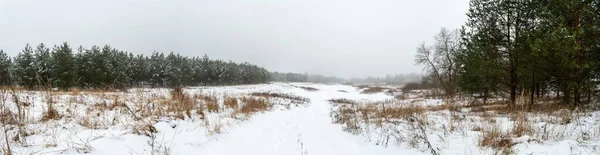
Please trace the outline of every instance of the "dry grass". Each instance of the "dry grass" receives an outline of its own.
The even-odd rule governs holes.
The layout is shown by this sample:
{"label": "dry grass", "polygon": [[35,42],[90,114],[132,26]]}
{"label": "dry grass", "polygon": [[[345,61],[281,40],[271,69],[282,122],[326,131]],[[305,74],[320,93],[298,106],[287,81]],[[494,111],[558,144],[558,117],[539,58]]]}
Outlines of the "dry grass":
{"label": "dry grass", "polygon": [[119,100],[119,96],[114,96],[112,103],[108,103],[105,101],[104,101],[100,103],[95,104],[94,107],[96,110],[103,111],[111,111],[119,108],[123,108],[126,107],[125,103]]}
{"label": "dry grass", "polygon": [[388,88],[381,87],[377,86],[373,87],[369,87],[362,91],[361,92],[361,93],[366,94],[372,94],[382,92],[388,89]]}
{"label": "dry grass", "polygon": [[318,91],[319,89],[311,87],[305,86],[293,86],[295,87],[303,89],[307,91]]}
{"label": "dry grass", "polygon": [[225,97],[223,102],[225,107],[227,108],[236,109],[239,107],[238,98],[229,97]]}
{"label": "dry grass", "polygon": [[514,121],[512,129],[510,133],[510,134],[514,134],[516,137],[520,137],[526,135],[533,135],[536,131],[535,127],[532,125],[530,121],[528,121],[524,115],[525,114],[519,114],[519,115]]}
{"label": "dry grass", "polygon": [[406,118],[417,114],[421,114],[427,111],[425,110],[427,109],[422,108],[424,107],[413,105],[409,106],[393,107],[387,107],[384,109],[378,110],[375,116],[379,116],[387,119],[392,118]]}
{"label": "dry grass", "polygon": [[132,133],[135,134],[140,135],[144,135],[149,137],[156,133],[157,133],[157,129],[153,126],[151,124],[145,123],[137,123],[139,124],[135,124],[132,128]]}
{"label": "dry grass", "polygon": [[12,117],[16,115],[11,112],[11,111],[3,107],[2,108],[2,112],[0,114],[0,123],[2,124],[6,124],[15,125],[17,124],[17,120],[16,117]]}
{"label": "dry grass", "polygon": [[497,124],[493,124],[495,125],[490,125],[489,127],[485,127],[481,128],[481,134],[479,138],[478,145],[482,147],[490,147],[495,149],[510,150],[513,144],[514,145],[507,133],[503,132]]}
{"label": "dry grass", "polygon": [[258,92],[257,92],[250,94],[253,96],[269,98],[270,97],[288,99],[293,101],[302,102],[300,103],[305,103],[310,102],[310,99],[305,97],[290,94],[278,93]]}
{"label": "dry grass", "polygon": [[219,103],[218,105],[217,98],[214,96],[208,96],[204,98],[205,103],[206,107],[206,108],[208,111],[209,112],[216,112],[218,113],[220,108]]}
{"label": "dry grass", "polygon": [[360,117],[355,105],[351,105],[349,106],[343,106],[334,111],[331,112],[331,116],[333,123],[341,124],[343,125],[342,129],[346,132],[348,132],[354,134],[358,134],[362,132],[359,121]]}
{"label": "dry grass", "polygon": [[92,119],[90,116],[84,116],[80,118],[78,123],[82,126],[90,129],[99,129],[100,125],[99,123],[93,120]]}
{"label": "dry grass", "polygon": [[[192,117],[192,112],[196,107],[194,98],[184,92],[182,88],[173,88],[170,93],[170,98],[166,98],[161,96],[154,96],[148,101],[150,102],[159,101],[159,105],[164,106],[165,110],[154,109],[156,114],[153,114],[151,110],[142,115],[144,116],[155,115],[159,116],[163,111],[170,115],[178,119],[185,119],[187,115],[187,117]],[[143,110],[147,109],[143,103],[139,103],[138,110]]]}
{"label": "dry grass", "polygon": [[239,109],[240,112],[247,115],[252,114],[263,111],[266,111],[272,108],[272,106],[267,100],[263,98],[249,97],[245,97],[241,99],[243,103]]}
{"label": "dry grass", "polygon": [[46,111],[44,112],[41,120],[45,122],[46,121],[53,120],[57,120],[61,118],[62,117],[59,113],[52,105],[53,104],[49,104],[49,105]]}
{"label": "dry grass", "polygon": [[404,105],[400,105],[396,103],[392,100],[388,100],[370,103],[361,103],[357,101],[341,98],[343,99],[333,99],[327,100],[331,103],[337,106],[336,110],[332,112],[332,116],[335,116],[334,120],[339,120],[334,122],[340,123],[344,123],[348,116],[355,113],[359,116],[363,117],[362,119],[370,118],[375,119],[383,119],[387,120],[392,119],[404,119],[414,115],[422,114],[427,111],[436,109],[437,110],[442,108],[434,107],[428,108],[412,104]]}
{"label": "dry grass", "polygon": [[342,98],[338,98],[340,99],[329,99],[328,101],[335,104],[348,104],[352,105],[354,104],[358,104],[359,102],[354,100]]}
{"label": "dry grass", "polygon": [[207,135],[221,134],[223,131],[224,125],[220,122],[222,121],[218,120],[211,121],[215,123],[212,123],[207,119],[205,119],[204,122],[206,127]]}

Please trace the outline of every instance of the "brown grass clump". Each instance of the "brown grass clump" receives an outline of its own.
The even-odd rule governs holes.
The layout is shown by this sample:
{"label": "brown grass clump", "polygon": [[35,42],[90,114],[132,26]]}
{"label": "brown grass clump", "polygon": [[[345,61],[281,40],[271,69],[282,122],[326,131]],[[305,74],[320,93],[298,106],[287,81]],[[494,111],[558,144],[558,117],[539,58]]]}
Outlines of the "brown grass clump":
{"label": "brown grass clump", "polygon": [[197,106],[196,109],[196,114],[199,115],[200,119],[205,119],[205,115],[204,112],[205,108],[203,104],[202,106],[201,104]]}
{"label": "brown grass clump", "polygon": [[479,138],[478,145],[484,147],[491,147],[497,149],[506,148],[510,148],[513,144],[512,140],[509,137],[505,132],[501,131],[500,127],[497,125],[491,125],[493,126],[481,128],[481,134]]}
{"label": "brown grass clump", "polygon": [[72,88],[71,91],[72,96],[77,96],[80,94],[79,91],[80,93],[79,89],[75,88]]}
{"label": "brown grass clump", "polygon": [[3,110],[0,114],[0,123],[5,124],[17,124],[17,122],[16,117],[13,117],[14,115],[11,111],[3,108]]}
{"label": "brown grass clump", "polygon": [[267,110],[271,109],[272,106],[266,99],[262,98],[249,97],[245,97],[241,99],[243,103],[240,108],[240,112],[247,115],[263,111],[267,111]]}
{"label": "brown grass clump", "polygon": [[305,86],[295,86],[295,87],[303,89],[307,91],[318,91],[319,89],[311,87]]}
{"label": "brown grass clump", "polygon": [[219,106],[217,99],[218,98],[214,95],[205,95],[200,93],[193,96],[195,97],[193,98],[204,101],[204,104],[199,105],[197,112],[205,111],[203,110],[205,109],[209,111],[207,112],[219,112],[220,107]]}
{"label": "brown grass clump", "polygon": [[516,137],[520,137],[526,135],[532,135],[536,132],[533,125],[526,119],[524,115],[523,116],[522,114],[518,116],[514,122],[513,127],[511,131],[511,133],[515,135]]}
{"label": "brown grass clump", "polygon": [[562,116],[562,111],[572,109],[576,109],[576,106],[563,104],[559,102],[551,102],[537,103],[532,105],[528,103],[522,103],[518,102],[515,106],[511,106],[509,101],[503,101],[489,101],[485,104],[476,104],[462,105],[461,108],[465,108],[470,109],[470,112],[490,112],[494,111],[497,114],[512,114],[518,112],[527,112],[549,114],[554,115],[558,115]]}
{"label": "brown grass clump", "polygon": [[219,105],[216,99],[214,100],[205,100],[207,110],[209,111],[207,112],[219,112]]}
{"label": "brown grass clump", "polygon": [[329,99],[328,101],[332,103],[339,104],[348,104],[352,105],[354,104],[358,104],[359,102],[354,100],[342,98],[338,98],[340,99]]}
{"label": "brown grass clump", "polygon": [[259,92],[255,92],[250,95],[255,96],[268,98],[271,97],[287,99],[294,101],[303,102],[303,103],[310,102],[310,99],[308,98],[295,95],[289,94],[277,93]]}
{"label": "brown grass clump", "polygon": [[340,107],[338,110],[334,111],[331,112],[331,116],[333,121],[333,123],[344,124],[348,122],[353,118],[355,117],[355,112],[353,108],[354,107]]}
{"label": "brown grass clump", "polygon": [[170,112],[176,112],[175,117],[180,119],[184,119],[185,117],[183,113],[189,117],[191,117],[191,112],[195,107],[195,102],[193,98],[183,92],[183,89],[178,87],[179,88],[174,88],[171,92],[171,96],[170,100],[164,103],[167,107],[167,111]]}
{"label": "brown grass clump", "polygon": [[356,85],[358,86],[354,86],[357,87],[359,89],[363,89],[371,87],[368,85]]}
{"label": "brown grass clump", "polygon": [[237,109],[239,107],[238,98],[226,97],[224,99],[224,106],[228,108],[235,109]]}
{"label": "brown grass clump", "polygon": [[150,137],[154,134],[157,133],[157,130],[153,125],[149,124],[137,124],[133,126],[132,131],[133,134],[142,135],[144,135]]}
{"label": "brown grass clump", "polygon": [[126,107],[125,103],[119,101],[119,97],[117,96],[115,96],[112,103],[108,103],[105,101],[104,101],[100,103],[95,104],[94,106],[97,110],[101,111],[114,110],[117,108],[124,107]]}
{"label": "brown grass clump", "polygon": [[341,124],[343,125],[342,127],[343,131],[348,132],[354,134],[358,134],[362,132],[360,125],[358,121],[360,120],[358,114],[359,112],[354,109],[356,109],[355,105],[349,106],[345,105],[340,107],[340,108],[336,110],[331,112],[331,116],[333,123]]}
{"label": "brown grass clump", "polygon": [[361,93],[366,94],[372,94],[382,92],[385,90],[389,89],[387,88],[381,87],[375,86],[377,87],[369,87],[366,89],[362,91],[361,92]]}
{"label": "brown grass clump", "polygon": [[52,108],[54,107],[50,105],[51,106],[48,106],[47,110],[43,113],[42,120],[43,121],[53,120],[57,120],[61,118],[61,116],[56,109]]}
{"label": "brown grass clump", "polygon": [[413,115],[417,114],[421,114],[425,112],[427,110],[420,106],[410,105],[412,106],[396,107],[386,107],[384,111],[383,109],[379,111],[378,110],[376,116],[382,117],[385,118],[406,118]]}
{"label": "brown grass clump", "polygon": [[90,116],[82,116],[84,117],[80,118],[79,123],[81,126],[91,129],[99,129],[100,124],[97,122],[91,120]]}
{"label": "brown grass clump", "polygon": [[175,87],[177,88],[173,88],[173,90],[171,90],[171,97],[175,99],[178,98],[182,98],[182,96],[186,96],[185,95],[183,91],[183,88],[179,87]]}

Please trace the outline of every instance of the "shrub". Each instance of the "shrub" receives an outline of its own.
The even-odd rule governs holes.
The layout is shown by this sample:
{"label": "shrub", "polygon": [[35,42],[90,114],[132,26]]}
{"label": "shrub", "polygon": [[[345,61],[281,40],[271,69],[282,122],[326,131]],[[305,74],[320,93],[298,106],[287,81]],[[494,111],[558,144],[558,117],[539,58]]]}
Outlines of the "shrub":
{"label": "shrub", "polygon": [[421,83],[412,82],[405,84],[401,90],[404,92],[408,92],[414,90],[420,90],[431,89],[438,88],[438,86],[432,83]]}

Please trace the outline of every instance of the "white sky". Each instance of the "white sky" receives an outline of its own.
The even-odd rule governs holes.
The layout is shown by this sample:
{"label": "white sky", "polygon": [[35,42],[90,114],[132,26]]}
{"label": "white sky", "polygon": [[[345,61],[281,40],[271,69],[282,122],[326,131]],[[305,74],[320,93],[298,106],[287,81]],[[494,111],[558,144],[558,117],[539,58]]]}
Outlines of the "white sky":
{"label": "white sky", "polygon": [[65,41],[74,47],[108,44],[121,50],[148,55],[154,50],[166,53],[172,51],[188,56],[200,56],[207,54],[212,58],[254,63],[273,71],[308,73],[348,77],[382,76],[386,74],[421,72],[421,67],[414,65],[415,48],[422,42],[432,42],[432,38],[442,27],[459,28],[465,22],[468,5],[468,0],[300,0],[135,0],[103,0],[99,1],[79,0],[0,0],[0,48],[14,57],[28,43],[36,45],[42,42],[46,44],[58,44]]}

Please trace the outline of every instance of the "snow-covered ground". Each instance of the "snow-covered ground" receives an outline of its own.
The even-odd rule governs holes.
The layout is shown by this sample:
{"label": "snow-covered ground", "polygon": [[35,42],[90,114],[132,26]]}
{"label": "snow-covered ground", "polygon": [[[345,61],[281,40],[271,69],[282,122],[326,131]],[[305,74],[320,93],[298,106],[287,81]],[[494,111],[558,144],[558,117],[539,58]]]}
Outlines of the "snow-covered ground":
{"label": "snow-covered ground", "polygon": [[[360,89],[350,86],[301,83],[275,83],[271,84],[217,87],[196,87],[184,89],[184,93],[193,96],[193,110],[174,111],[168,106],[180,104],[179,100],[171,101],[171,89],[132,89],[127,92],[45,92],[25,91],[15,93],[21,106],[16,106],[11,92],[1,92],[0,98],[5,108],[2,113],[4,124],[0,134],[0,150],[3,154],[8,150],[7,141],[13,154],[166,154],[174,155],[197,154],[231,155],[238,154],[287,155],[289,154],[308,155],[325,155],[338,154],[342,155],[385,154],[431,154],[429,149],[419,139],[413,145],[410,138],[422,132],[409,123],[403,124],[384,123],[378,126],[366,123],[361,124],[361,129],[369,132],[353,133],[344,131],[345,125],[332,122],[332,112],[338,108],[327,100],[342,98],[367,103],[395,100],[393,93],[375,93],[363,94]],[[440,154],[494,154],[494,150],[478,146],[479,131],[471,131],[474,125],[482,125],[483,119],[472,116],[460,116],[465,118],[454,132],[447,131],[454,113],[447,110],[426,113],[428,125],[424,129],[430,143]],[[586,140],[574,134],[563,134],[565,138],[543,141],[533,141],[527,136],[515,138],[524,140],[513,147],[514,154],[600,154],[598,137],[592,137],[600,135],[599,113],[586,113],[574,123],[554,127],[565,129],[580,129],[576,134],[587,132]],[[265,98],[274,106],[268,110],[250,114],[241,114],[234,108],[224,108],[224,98],[239,98],[240,105],[245,104],[243,98],[257,92],[263,92],[293,95],[308,98],[309,102],[300,102],[293,99],[273,97]],[[442,104],[440,99],[411,98],[397,103],[433,106]],[[202,108],[195,105],[209,103],[203,100],[207,96],[216,98],[220,107],[218,112],[209,112],[206,107]],[[59,114],[59,118],[47,119],[49,102]],[[511,120],[499,116],[496,121],[503,126],[511,126]],[[306,90],[306,86],[319,90]],[[540,126],[545,124],[534,124]]]}

